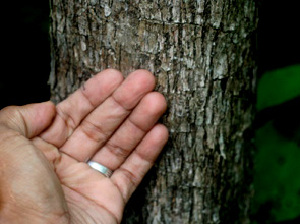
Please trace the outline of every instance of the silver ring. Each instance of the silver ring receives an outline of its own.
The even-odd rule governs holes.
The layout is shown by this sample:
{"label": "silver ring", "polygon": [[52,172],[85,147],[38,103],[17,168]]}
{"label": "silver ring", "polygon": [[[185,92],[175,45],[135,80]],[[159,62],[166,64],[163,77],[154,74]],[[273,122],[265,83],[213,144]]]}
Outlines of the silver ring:
{"label": "silver ring", "polygon": [[110,177],[112,176],[113,172],[113,171],[104,166],[99,163],[89,160],[87,163],[89,166],[98,171],[105,176],[109,178]]}

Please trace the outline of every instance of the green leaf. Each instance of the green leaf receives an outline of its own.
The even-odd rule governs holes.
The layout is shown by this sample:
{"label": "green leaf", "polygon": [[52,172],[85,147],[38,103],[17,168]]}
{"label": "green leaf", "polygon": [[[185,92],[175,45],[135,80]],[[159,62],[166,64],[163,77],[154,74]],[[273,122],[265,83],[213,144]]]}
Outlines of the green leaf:
{"label": "green leaf", "polygon": [[268,202],[272,202],[272,206],[270,212],[276,222],[294,218],[300,215],[300,180],[299,176],[300,170],[300,165],[299,161],[300,155],[300,148],[293,142],[289,141],[280,135],[274,128],[271,121],[264,126],[256,131],[255,143],[258,150],[255,157],[255,166],[254,185],[255,193],[253,202],[254,209],[257,211],[260,207]]}
{"label": "green leaf", "polygon": [[257,93],[257,109],[260,110],[272,106],[277,105],[300,95],[300,65],[294,65],[287,67],[283,68],[266,72],[258,82]]}

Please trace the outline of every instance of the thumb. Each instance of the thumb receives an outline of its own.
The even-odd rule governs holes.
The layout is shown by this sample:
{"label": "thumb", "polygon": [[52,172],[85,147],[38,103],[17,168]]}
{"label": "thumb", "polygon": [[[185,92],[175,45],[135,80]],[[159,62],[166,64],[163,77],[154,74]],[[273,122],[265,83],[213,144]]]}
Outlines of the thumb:
{"label": "thumb", "polygon": [[27,138],[31,138],[39,134],[50,125],[56,113],[55,105],[49,101],[42,103],[30,104],[23,106],[10,106],[5,108],[0,111],[0,124],[3,124],[12,129],[19,132]]}

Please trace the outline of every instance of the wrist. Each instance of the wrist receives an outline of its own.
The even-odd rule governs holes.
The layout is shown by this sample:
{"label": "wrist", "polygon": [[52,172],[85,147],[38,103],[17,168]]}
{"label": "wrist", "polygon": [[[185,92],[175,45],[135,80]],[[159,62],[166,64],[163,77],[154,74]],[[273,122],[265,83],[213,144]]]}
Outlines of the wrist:
{"label": "wrist", "polygon": [[13,223],[14,224],[21,224],[25,223],[38,224],[70,224],[68,215],[66,214],[60,214],[62,215],[57,214],[53,215],[39,213],[40,212],[29,209],[19,208],[15,206],[9,205],[5,205],[1,204],[0,207],[1,207],[0,214],[0,223],[7,224]]}

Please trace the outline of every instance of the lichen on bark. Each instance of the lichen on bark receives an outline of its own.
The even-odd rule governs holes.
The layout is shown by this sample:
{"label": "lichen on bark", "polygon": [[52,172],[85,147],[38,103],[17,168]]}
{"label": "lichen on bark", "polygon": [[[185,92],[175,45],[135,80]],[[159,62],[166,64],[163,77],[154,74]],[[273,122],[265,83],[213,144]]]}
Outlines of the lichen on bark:
{"label": "lichen on bark", "polygon": [[66,1],[50,0],[52,21],[51,25],[52,55],[50,81],[53,101],[59,102],[80,86],[82,82],[97,72],[109,67],[121,70],[126,75],[139,67],[152,71],[157,78],[157,90],[166,96],[168,104],[168,110],[161,121],[170,129],[170,139],[158,162],[134,195],[125,212],[124,223],[247,223],[251,190],[251,124],[253,119],[256,65],[255,56],[255,34],[257,23],[257,7],[255,1],[247,0],[199,0],[195,1],[167,0],[163,1],[129,0],[114,1],[110,0],[70,0]]}

